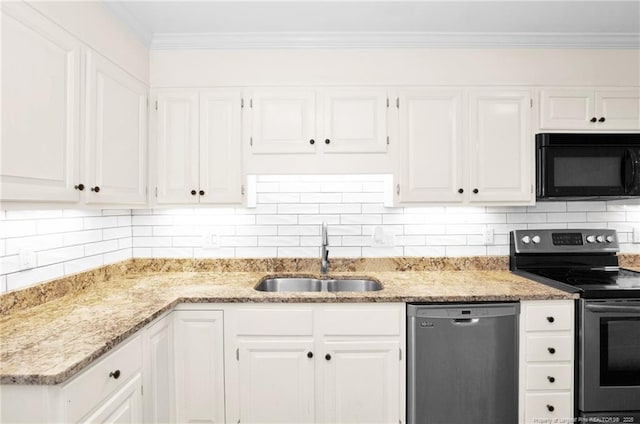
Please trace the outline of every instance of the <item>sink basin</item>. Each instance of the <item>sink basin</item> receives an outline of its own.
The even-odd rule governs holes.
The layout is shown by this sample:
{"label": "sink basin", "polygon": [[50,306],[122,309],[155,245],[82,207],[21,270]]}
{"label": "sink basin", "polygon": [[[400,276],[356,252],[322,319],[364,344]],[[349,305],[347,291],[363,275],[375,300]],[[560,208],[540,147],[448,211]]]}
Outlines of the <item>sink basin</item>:
{"label": "sink basin", "polygon": [[270,292],[319,292],[323,291],[334,292],[342,291],[355,292],[377,291],[382,289],[382,285],[377,281],[366,279],[354,279],[340,278],[324,279],[293,277],[280,277],[276,278],[268,278],[261,281],[254,290]]}

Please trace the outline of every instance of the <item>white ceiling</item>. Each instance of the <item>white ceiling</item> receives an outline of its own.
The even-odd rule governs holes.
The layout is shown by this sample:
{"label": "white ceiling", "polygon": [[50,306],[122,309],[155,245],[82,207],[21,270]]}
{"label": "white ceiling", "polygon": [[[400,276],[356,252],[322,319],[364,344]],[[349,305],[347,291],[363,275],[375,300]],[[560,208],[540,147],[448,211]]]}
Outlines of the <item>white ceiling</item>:
{"label": "white ceiling", "polygon": [[448,46],[467,45],[611,47],[640,48],[640,0],[628,1],[460,1],[404,0],[386,1],[357,0],[353,1],[323,0],[272,1],[210,0],[206,1],[104,1],[105,6],[130,27],[152,48],[203,47],[221,48],[254,47],[370,47],[444,45]]}

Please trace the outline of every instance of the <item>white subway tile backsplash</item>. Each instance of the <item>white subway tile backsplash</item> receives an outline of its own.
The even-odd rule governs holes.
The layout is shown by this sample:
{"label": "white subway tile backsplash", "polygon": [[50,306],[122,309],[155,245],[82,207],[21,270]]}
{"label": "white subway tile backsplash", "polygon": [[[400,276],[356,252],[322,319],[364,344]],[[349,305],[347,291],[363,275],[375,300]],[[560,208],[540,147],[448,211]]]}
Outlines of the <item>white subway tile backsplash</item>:
{"label": "white subway tile backsplash", "polygon": [[547,213],[542,213],[531,212],[527,213],[507,213],[507,223],[543,223],[547,221]]}
{"label": "white subway tile backsplash", "polygon": [[295,235],[293,236],[310,235],[319,235],[321,231],[320,226],[314,225],[299,225],[295,226],[280,226],[276,227],[278,236],[288,236]]}
{"label": "white subway tile backsplash", "polygon": [[66,275],[85,271],[104,265],[104,259],[103,255],[97,255],[93,256],[83,257],[82,258],[65,262],[64,265],[64,271]]}
{"label": "white subway tile backsplash", "polygon": [[602,201],[573,201],[566,203],[567,212],[580,211],[580,212],[585,211],[589,212],[592,211],[607,211],[607,206],[606,202]]}
{"label": "white subway tile backsplash", "polygon": [[485,246],[446,246],[445,253],[446,251],[446,256],[456,257],[463,256],[483,256],[487,255],[487,250]]}
{"label": "white subway tile backsplash", "polygon": [[277,203],[275,204],[284,203],[296,203],[300,202],[300,194],[296,193],[258,193],[257,198],[257,202],[261,204],[268,203]]}
{"label": "white subway tile backsplash", "polygon": [[[299,217],[296,215],[260,215],[256,217],[256,224],[261,225],[293,225],[298,224]],[[304,216],[300,216],[300,224],[304,224],[303,220]]]}
{"label": "white subway tile backsplash", "polygon": [[153,247],[152,250],[151,257],[156,258],[193,258],[193,248],[183,247]]}
{"label": "white subway tile backsplash", "polygon": [[444,246],[408,246],[404,248],[404,256],[411,257],[440,257],[445,256],[446,252]]}
{"label": "white subway tile backsplash", "polygon": [[[344,193],[363,192],[363,187],[363,183],[359,182],[342,182],[338,183],[332,182],[326,182],[321,184],[320,191],[323,192]],[[380,184],[378,183],[371,183],[369,182],[364,184]],[[375,191],[382,191],[382,189],[378,190],[372,190]],[[365,190],[368,191],[373,191],[371,190]]]}
{"label": "white subway tile backsplash", "polygon": [[339,224],[340,216],[334,214],[332,215],[301,215],[298,219],[298,223],[302,225],[322,224],[322,222],[326,222],[331,225]]}
{"label": "white subway tile backsplash", "polygon": [[237,258],[254,258],[277,257],[277,247],[239,247],[235,249]]}
{"label": "white subway tile backsplash", "polygon": [[279,187],[279,191],[283,193],[310,193],[317,192],[321,191],[321,183],[301,182],[281,182]]}
{"label": "white subway tile backsplash", "polygon": [[37,221],[20,220],[14,221],[10,221],[6,220],[4,221],[0,221],[0,236],[4,238],[8,238],[23,237],[32,236],[37,234]]}
{"label": "white subway tile backsplash", "polygon": [[282,214],[318,214],[319,210],[319,205],[315,204],[279,204],[277,207],[277,213]]}
{"label": "white subway tile backsplash", "polygon": [[258,242],[258,236],[219,236],[219,245],[226,247],[234,247],[238,246],[247,247],[257,246]]}
{"label": "white subway tile backsplash", "polygon": [[355,247],[351,246],[347,247],[339,246],[333,246],[329,247],[330,257],[362,257],[362,247]]}
{"label": "white subway tile backsplash", "polygon": [[376,214],[346,214],[340,216],[340,224],[347,225],[358,224],[365,225],[369,225],[382,224],[382,215]]}
{"label": "white subway tile backsplash", "polygon": [[[300,203],[315,203],[319,204],[322,203],[337,203],[341,201],[343,196],[341,193],[301,193],[300,198]],[[356,193],[350,194],[344,197],[358,196],[356,195],[360,195]]]}
{"label": "white subway tile backsplash", "polygon": [[546,212],[567,212],[567,202],[539,202],[534,206],[530,206],[526,207],[526,211],[535,213]]}
{"label": "white subway tile backsplash", "polygon": [[84,245],[84,252],[86,256],[96,255],[97,254],[101,254],[118,250],[118,240],[110,240],[106,241],[94,243],[91,243]]}
{"label": "white subway tile backsplash", "polygon": [[547,222],[552,223],[559,223],[578,222],[582,222],[586,221],[586,213],[582,212],[572,212],[568,213],[547,213]]}
{"label": "white subway tile backsplash", "polygon": [[[384,202],[383,193],[347,193],[349,194],[339,195],[344,203],[381,203]],[[337,201],[340,201],[338,197],[338,200],[329,203],[334,203]]]}
{"label": "white subway tile backsplash", "polygon": [[103,234],[101,229],[97,229],[95,230],[90,230],[71,232],[66,233],[60,236],[63,238],[63,244],[67,246],[72,245],[76,245],[90,243],[99,241],[103,240]]}
{"label": "white subway tile backsplash", "polygon": [[628,219],[625,212],[587,212],[586,217],[587,215],[587,221],[592,222],[624,222]]}
{"label": "white subway tile backsplash", "polygon": [[114,228],[107,228],[103,230],[103,240],[118,239],[132,236],[131,227],[116,227]]}
{"label": "white subway tile backsplash", "polygon": [[73,246],[56,249],[46,250],[37,253],[37,262],[38,266],[45,266],[57,263],[61,263],[70,260],[83,258],[85,255],[85,251],[84,246],[80,245],[78,246]]}
{"label": "white subway tile backsplash", "polygon": [[381,213],[379,212],[365,212],[361,204],[319,204],[319,214],[349,214],[372,213]]}
{"label": "white subway tile backsplash", "polygon": [[130,248],[126,248],[124,249],[120,249],[112,252],[108,252],[104,254],[104,265],[118,262],[126,260],[131,258],[132,253]]}
{"label": "white subway tile backsplash", "polygon": [[7,255],[15,254],[19,253],[20,249],[25,248],[30,250],[37,251],[62,247],[65,245],[64,240],[65,234],[49,234],[40,236],[26,237],[10,238],[6,240],[6,245],[5,247]]}
{"label": "white subway tile backsplash", "polygon": [[[252,225],[250,226],[237,226],[235,230],[235,235],[242,236],[250,236],[273,235],[277,235],[280,228],[288,228],[288,226],[279,227],[275,225]],[[297,228],[297,226],[290,226],[290,228]]]}
{"label": "white subway tile backsplash", "polygon": [[426,245],[440,245],[444,246],[459,245],[466,245],[466,235],[433,235],[431,236],[426,236]]}
{"label": "white subway tile backsplash", "polygon": [[92,217],[84,218],[84,229],[93,229],[114,227],[118,226],[118,216],[106,216],[104,217]]}
{"label": "white subway tile backsplash", "polygon": [[231,258],[235,256],[235,248],[231,247],[222,247],[218,248],[211,249],[195,248],[193,250],[193,258]]}
{"label": "white subway tile backsplash", "polygon": [[485,225],[469,224],[459,224],[457,225],[446,225],[445,230],[446,228],[446,234],[482,234],[486,227]]}
{"label": "white subway tile backsplash", "polygon": [[277,256],[282,258],[301,257],[308,258],[315,257],[319,257],[319,253],[320,249],[317,247],[277,247]]}
{"label": "white subway tile backsplash", "polygon": [[299,246],[299,238],[295,236],[258,236],[258,246]]}

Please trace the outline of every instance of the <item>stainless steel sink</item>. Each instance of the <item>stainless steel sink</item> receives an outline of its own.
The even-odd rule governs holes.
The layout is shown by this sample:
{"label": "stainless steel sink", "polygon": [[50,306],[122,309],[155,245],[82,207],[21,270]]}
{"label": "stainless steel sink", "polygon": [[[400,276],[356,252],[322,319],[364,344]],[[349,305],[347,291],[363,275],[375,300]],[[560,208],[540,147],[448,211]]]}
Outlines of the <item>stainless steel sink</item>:
{"label": "stainless steel sink", "polygon": [[377,281],[366,279],[355,279],[341,278],[323,279],[296,277],[280,277],[276,278],[268,278],[261,281],[254,290],[270,292],[319,292],[323,291],[334,292],[342,291],[359,292],[377,291],[382,289],[382,285]]}

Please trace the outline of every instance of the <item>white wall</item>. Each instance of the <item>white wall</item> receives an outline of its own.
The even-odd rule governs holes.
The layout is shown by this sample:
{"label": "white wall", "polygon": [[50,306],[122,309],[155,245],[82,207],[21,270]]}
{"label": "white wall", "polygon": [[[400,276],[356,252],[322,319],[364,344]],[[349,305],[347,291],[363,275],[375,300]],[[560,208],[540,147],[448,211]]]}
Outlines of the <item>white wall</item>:
{"label": "white wall", "polygon": [[[383,203],[383,176],[258,176],[256,208],[192,208],[145,210],[107,210],[100,212],[68,210],[32,211],[2,211],[0,217],[0,291],[17,288],[132,257],[222,257],[226,258],[263,257],[319,257],[320,224],[324,219],[329,223],[330,257],[508,255],[508,231],[522,228],[613,228],[619,232],[622,253],[640,253],[640,244],[631,244],[633,228],[640,228],[640,201],[582,202],[542,202],[532,207],[474,207],[384,208]],[[37,268],[21,272],[17,270],[18,250],[24,246],[32,246],[37,252]],[[394,247],[371,247],[371,234],[377,225],[395,237]],[[219,248],[202,249],[202,236],[206,234],[218,234]],[[484,245],[482,237],[485,228],[494,229],[495,244]]]}

